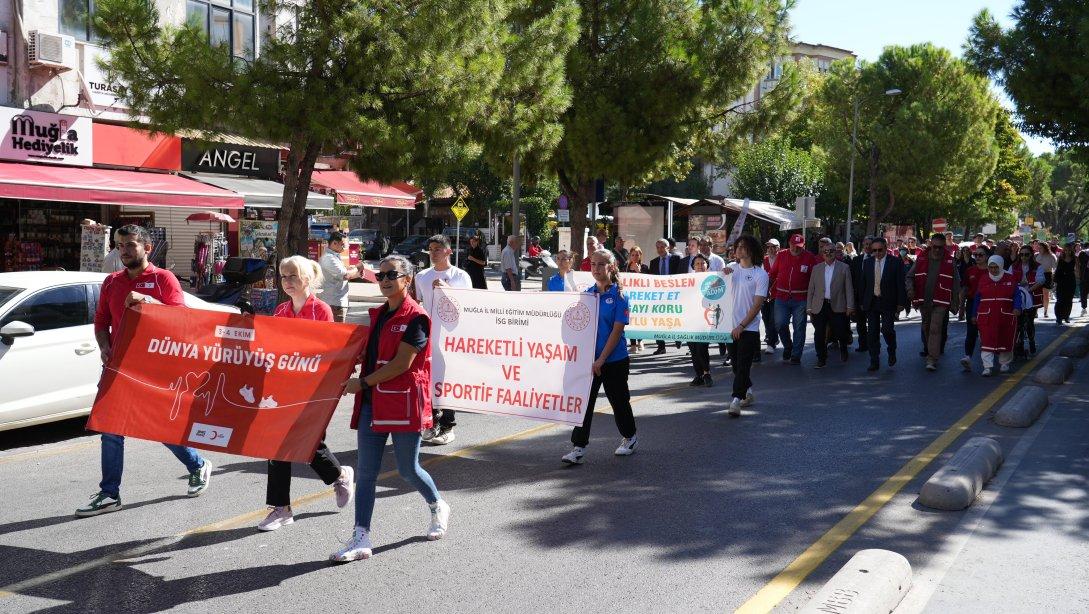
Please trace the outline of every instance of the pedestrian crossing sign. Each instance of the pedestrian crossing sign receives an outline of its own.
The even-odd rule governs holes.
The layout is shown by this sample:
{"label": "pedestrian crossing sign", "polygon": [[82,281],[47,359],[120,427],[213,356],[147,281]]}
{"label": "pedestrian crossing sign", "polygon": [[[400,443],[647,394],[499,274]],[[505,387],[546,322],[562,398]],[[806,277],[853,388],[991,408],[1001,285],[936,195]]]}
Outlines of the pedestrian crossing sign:
{"label": "pedestrian crossing sign", "polygon": [[459,223],[465,216],[468,213],[469,209],[465,203],[463,197],[459,196],[456,201],[451,207],[451,210],[455,216]]}

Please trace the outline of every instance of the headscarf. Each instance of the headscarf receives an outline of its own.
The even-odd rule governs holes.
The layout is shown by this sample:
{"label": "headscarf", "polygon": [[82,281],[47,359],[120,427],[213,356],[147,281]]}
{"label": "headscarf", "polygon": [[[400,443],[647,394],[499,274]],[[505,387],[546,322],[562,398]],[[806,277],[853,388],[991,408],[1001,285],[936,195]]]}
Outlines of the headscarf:
{"label": "headscarf", "polygon": [[[1002,268],[1004,264],[1004,260],[1002,256],[998,255],[992,255],[988,260],[988,275],[992,281],[997,282],[1001,279],[1004,274]],[[998,266],[1000,271],[997,276],[991,273],[989,267],[992,263]]]}

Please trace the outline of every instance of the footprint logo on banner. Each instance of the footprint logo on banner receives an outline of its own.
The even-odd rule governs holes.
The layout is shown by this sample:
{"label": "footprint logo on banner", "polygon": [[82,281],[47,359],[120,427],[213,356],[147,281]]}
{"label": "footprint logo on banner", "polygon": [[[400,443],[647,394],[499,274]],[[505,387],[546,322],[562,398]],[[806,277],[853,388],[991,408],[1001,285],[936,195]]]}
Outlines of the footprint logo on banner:
{"label": "footprint logo on banner", "polygon": [[575,331],[583,331],[590,323],[590,310],[583,302],[576,302],[566,309],[563,317],[566,325],[571,329]]}

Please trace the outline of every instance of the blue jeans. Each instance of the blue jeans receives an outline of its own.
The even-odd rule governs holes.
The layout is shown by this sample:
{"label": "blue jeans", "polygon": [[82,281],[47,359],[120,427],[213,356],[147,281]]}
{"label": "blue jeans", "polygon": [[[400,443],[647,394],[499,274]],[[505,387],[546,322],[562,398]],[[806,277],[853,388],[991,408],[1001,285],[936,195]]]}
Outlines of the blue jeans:
{"label": "blue jeans", "polygon": [[419,432],[376,433],[371,428],[372,412],[370,404],[363,404],[359,421],[355,503],[355,526],[370,529],[376,495],[376,482],[381,469],[383,455],[387,438],[392,435],[394,453],[399,473],[404,480],[416,488],[430,505],[439,501],[440,495],[431,477],[419,464],[419,453],[421,437]]}
{"label": "blue jeans", "polygon": [[[774,303],[774,315],[775,323],[778,327],[778,334],[784,349],[784,356],[800,359],[806,338],[806,298],[787,300],[777,299]],[[792,337],[788,328],[793,325],[793,332]]]}
{"label": "blue jeans", "polygon": [[[124,437],[112,434],[102,434],[101,439],[101,457],[102,479],[99,486],[100,491],[114,498],[119,500],[119,491],[122,478],[124,461]],[[186,467],[190,474],[203,466],[204,461],[196,450],[188,447],[170,444],[164,444]]]}

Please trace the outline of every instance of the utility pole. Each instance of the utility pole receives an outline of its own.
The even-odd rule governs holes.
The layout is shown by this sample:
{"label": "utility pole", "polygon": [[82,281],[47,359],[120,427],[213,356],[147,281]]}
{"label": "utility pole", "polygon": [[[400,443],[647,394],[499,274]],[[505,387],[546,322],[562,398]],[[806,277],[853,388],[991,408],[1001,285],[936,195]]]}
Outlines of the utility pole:
{"label": "utility pole", "polygon": [[[512,235],[516,237],[521,237],[520,216],[520,162],[517,154],[515,154],[513,164],[512,199]],[[521,254],[521,246],[519,252],[519,257]]]}

